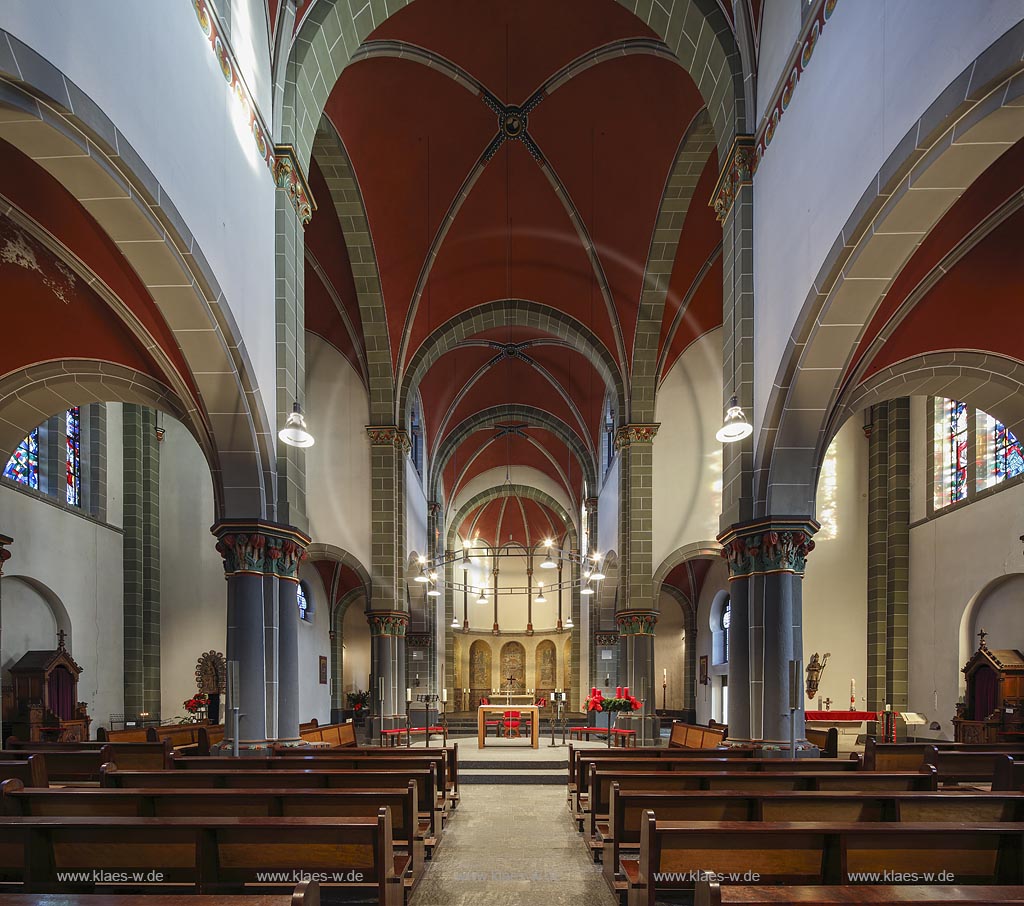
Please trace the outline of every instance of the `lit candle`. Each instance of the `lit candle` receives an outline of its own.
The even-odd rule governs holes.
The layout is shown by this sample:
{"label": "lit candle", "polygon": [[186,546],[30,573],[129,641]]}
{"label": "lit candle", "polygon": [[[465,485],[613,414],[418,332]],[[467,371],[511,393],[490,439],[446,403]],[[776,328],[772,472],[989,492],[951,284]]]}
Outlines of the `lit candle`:
{"label": "lit candle", "polygon": [[410,702],[412,701],[412,689],[407,687],[407,701]]}
{"label": "lit candle", "polygon": [[663,668],[663,681],[667,683],[667,668]]}
{"label": "lit candle", "polygon": [[442,701],[443,703],[447,703],[448,699],[448,695],[447,688],[443,689],[442,697]]}
{"label": "lit candle", "polygon": [[616,690],[616,698],[621,698],[622,696],[622,687],[617,685]]}

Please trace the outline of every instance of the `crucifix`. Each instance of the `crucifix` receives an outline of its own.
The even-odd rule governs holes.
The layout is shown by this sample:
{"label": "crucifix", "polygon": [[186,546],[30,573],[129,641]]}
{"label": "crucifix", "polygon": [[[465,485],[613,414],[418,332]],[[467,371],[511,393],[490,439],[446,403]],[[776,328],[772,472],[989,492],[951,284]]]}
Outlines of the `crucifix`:
{"label": "crucifix", "polygon": [[988,633],[982,628],[977,634],[979,638],[979,649],[983,649],[987,647],[985,641]]}
{"label": "crucifix", "polygon": [[65,643],[66,635],[65,631],[62,629],[57,632],[58,644],[58,649],[65,649]]}

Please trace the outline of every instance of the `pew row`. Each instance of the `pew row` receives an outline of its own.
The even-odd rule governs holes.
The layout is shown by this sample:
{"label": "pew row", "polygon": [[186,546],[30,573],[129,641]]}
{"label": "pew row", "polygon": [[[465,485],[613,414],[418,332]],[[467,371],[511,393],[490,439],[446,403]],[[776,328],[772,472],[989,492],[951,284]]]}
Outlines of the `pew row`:
{"label": "pew row", "polygon": [[1010,743],[961,743],[939,740],[931,740],[908,743],[880,743],[870,736],[866,742],[863,755],[864,769],[874,771],[916,770],[924,761],[925,756],[934,748],[943,751],[975,752],[980,751],[1011,755],[1015,753],[1024,756],[1024,742]]}
{"label": "pew row", "polygon": [[194,790],[308,790],[331,789],[345,790],[376,789],[406,789],[411,781],[416,784],[418,798],[417,809],[420,817],[429,824],[424,836],[424,844],[429,855],[439,846],[443,822],[441,809],[437,807],[436,775],[430,768],[409,768],[386,770],[303,770],[163,771],[149,772],[120,770],[113,766],[105,766],[101,772],[101,788],[130,790],[145,789]]}
{"label": "pew row", "polygon": [[679,772],[609,772],[592,767],[588,783],[590,810],[576,820],[580,831],[588,821],[590,836],[596,835],[598,821],[608,820],[612,783],[618,783],[621,790],[664,790],[668,791],[735,790],[740,792],[779,791],[884,791],[888,792],[913,791],[927,792],[938,790],[934,769],[922,769],[919,773],[901,772],[882,774],[823,772],[819,773],[805,772],[740,773],[724,771],[701,773]]}
{"label": "pew row", "polygon": [[323,726],[314,725],[305,729],[300,729],[300,737],[307,742],[322,744],[332,748],[357,747],[357,742],[354,724],[348,723],[323,725]]}
{"label": "pew row", "polygon": [[679,721],[672,721],[668,744],[668,748],[689,748],[698,749],[715,748],[723,743],[725,736],[725,729],[687,724]]}
{"label": "pew row", "polygon": [[[167,893],[169,888],[202,894],[287,890],[295,886],[295,877],[317,879],[322,891],[351,894],[386,906],[403,906],[408,854],[395,854],[389,809],[381,808],[375,818],[264,818],[8,817],[0,819],[0,878],[22,893],[85,893],[121,888],[136,893]],[[58,872],[82,872],[80,880],[58,879]],[[121,872],[125,872],[126,883],[120,883]]]}
{"label": "pew row", "polygon": [[619,865],[627,882],[626,899],[628,906],[653,906],[661,892],[694,890],[695,882],[713,872],[746,883],[809,885],[835,885],[847,883],[872,883],[867,879],[897,872],[899,881],[915,875],[926,882],[940,879],[940,873],[949,873],[961,885],[1019,885],[1024,883],[1024,824],[1010,822],[999,824],[781,822],[682,822],[657,820],[651,810],[643,816],[638,859],[622,859]]}
{"label": "pew row", "polygon": [[45,788],[49,786],[44,757],[36,755],[31,755],[26,759],[0,761],[0,782],[8,780],[15,779],[22,783],[25,787],[40,788]]}
{"label": "pew row", "polygon": [[834,759],[838,757],[838,728],[832,727],[827,729],[805,728],[805,738],[820,750],[820,757]]}
{"label": "pew row", "polygon": [[[20,741],[6,751],[13,756],[19,753],[26,753],[22,757],[32,754],[50,757],[55,763],[65,758],[65,753],[78,752],[94,753],[93,758],[82,758],[83,762],[95,764],[97,760],[101,763],[114,762],[124,769],[147,770],[160,770],[171,768],[172,752],[170,741],[166,740],[155,742],[117,742],[113,743],[93,741],[84,743],[27,743]],[[8,742],[14,742],[13,736]]]}
{"label": "pew row", "polygon": [[1024,760],[1015,759],[1009,755],[997,756],[994,770],[992,787],[992,791],[1005,791],[1020,792],[1024,791]]}
{"label": "pew row", "polygon": [[18,780],[0,782],[0,809],[4,816],[40,817],[257,817],[375,817],[382,806],[390,809],[394,849],[411,857],[405,884],[411,888],[419,881],[424,867],[425,841],[430,831],[429,822],[418,817],[416,782],[411,780],[405,789],[353,789],[280,790],[268,789],[238,790],[224,789],[25,789]]}
{"label": "pew row", "polygon": [[161,742],[167,738],[176,755],[209,755],[212,747],[222,742],[224,735],[224,725],[205,722],[199,722],[140,728],[129,728],[112,732],[101,727],[97,731],[97,740],[104,742]]}
{"label": "pew row", "polygon": [[694,906],[829,906],[902,906],[907,903],[916,906],[944,906],[948,903],[959,904],[1009,904],[1013,906],[1024,904],[1024,887],[980,885],[973,887],[942,885],[880,885],[868,887],[802,886],[779,887],[767,885],[760,886],[724,885],[716,881],[697,881],[694,897]]}
{"label": "pew row", "polygon": [[[189,906],[320,906],[319,885],[315,880],[298,882],[290,896],[280,895],[193,896],[189,898]],[[57,894],[0,894],[0,906],[134,906],[137,898],[130,895],[105,895],[89,894],[79,895]],[[147,906],[181,906],[181,896],[154,894],[146,898]]]}
{"label": "pew row", "polygon": [[1015,753],[1009,754],[992,749],[976,750],[945,750],[932,746],[926,751],[923,762],[935,766],[940,784],[958,785],[964,783],[993,783],[998,760],[1009,757],[1016,761],[1024,762],[1024,747],[1018,748]]}

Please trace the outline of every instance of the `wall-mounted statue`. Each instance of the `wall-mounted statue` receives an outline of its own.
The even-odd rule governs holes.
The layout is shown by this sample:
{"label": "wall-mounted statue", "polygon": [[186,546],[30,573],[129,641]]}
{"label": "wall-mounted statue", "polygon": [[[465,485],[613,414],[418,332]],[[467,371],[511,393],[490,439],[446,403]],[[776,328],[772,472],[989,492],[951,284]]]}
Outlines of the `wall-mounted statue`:
{"label": "wall-mounted statue", "polygon": [[208,696],[208,718],[211,723],[216,724],[220,722],[220,696],[226,692],[226,680],[227,674],[225,657],[223,653],[217,652],[211,650],[202,654],[198,659],[195,674],[198,690]]}
{"label": "wall-mounted statue", "polygon": [[812,656],[805,671],[806,675],[806,692],[808,699],[814,699],[818,690],[821,677],[825,669],[830,653],[826,652],[821,660],[819,660],[819,655],[816,651]]}

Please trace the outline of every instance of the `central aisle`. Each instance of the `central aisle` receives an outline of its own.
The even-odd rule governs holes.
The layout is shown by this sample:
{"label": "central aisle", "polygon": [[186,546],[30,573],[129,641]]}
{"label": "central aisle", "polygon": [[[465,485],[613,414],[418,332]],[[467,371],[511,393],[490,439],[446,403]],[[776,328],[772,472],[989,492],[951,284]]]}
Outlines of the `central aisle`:
{"label": "central aisle", "polygon": [[460,806],[444,833],[443,842],[412,899],[411,906],[529,906],[585,903],[589,906],[615,906],[615,900],[600,875],[601,866],[591,863],[582,840],[573,828],[563,785],[523,785],[462,785]]}

